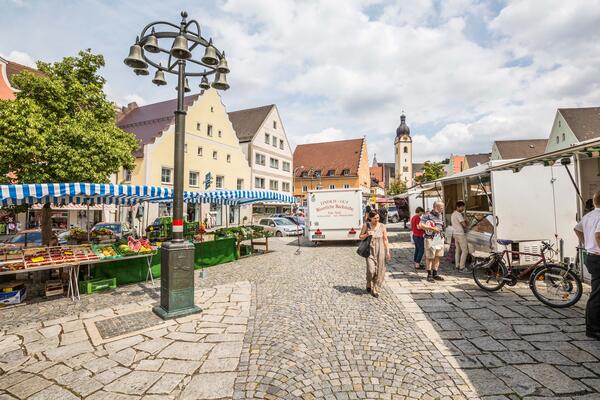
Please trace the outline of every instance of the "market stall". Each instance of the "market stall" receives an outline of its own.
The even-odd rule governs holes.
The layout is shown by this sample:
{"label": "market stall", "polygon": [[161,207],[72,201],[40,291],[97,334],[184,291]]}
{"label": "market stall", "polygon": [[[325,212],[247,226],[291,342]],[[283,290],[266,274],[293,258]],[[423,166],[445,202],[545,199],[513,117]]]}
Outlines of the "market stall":
{"label": "market stall", "polygon": [[[0,252],[0,276],[50,270],[59,275],[64,270],[68,276],[68,295],[75,298],[79,296],[80,267],[86,265],[88,274],[84,285],[92,289],[81,291],[89,293],[96,286],[108,287],[146,280],[152,281],[160,275],[160,242],[151,243],[145,239],[113,242],[109,234],[101,234],[93,237],[87,232],[77,232],[76,240],[71,239],[70,244],[63,246],[28,248],[24,249],[7,247]],[[84,183],[0,185],[0,206],[48,203],[58,206],[68,204],[79,204],[90,205],[101,204],[130,205],[145,202],[172,202],[172,190],[158,187]],[[195,246],[195,267],[200,268],[235,260],[240,254],[240,238],[230,234],[224,234],[209,241],[203,235],[198,223],[190,226],[188,238]],[[258,201],[266,202],[273,201],[294,203],[294,197],[267,191],[223,191],[210,192],[184,192],[184,201],[191,203],[216,203],[228,206],[251,204]],[[8,304],[15,299],[5,294],[0,301]],[[167,226],[164,237],[159,240],[168,240],[170,231]],[[258,237],[255,233],[248,238],[252,240]]]}

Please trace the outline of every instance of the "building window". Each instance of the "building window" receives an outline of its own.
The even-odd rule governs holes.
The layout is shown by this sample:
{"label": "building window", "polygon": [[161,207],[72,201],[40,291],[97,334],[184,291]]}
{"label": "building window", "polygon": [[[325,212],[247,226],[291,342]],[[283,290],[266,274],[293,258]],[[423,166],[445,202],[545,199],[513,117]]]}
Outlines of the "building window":
{"label": "building window", "polygon": [[302,201],[302,205],[303,207],[307,207],[307,199],[303,199]]}
{"label": "building window", "polygon": [[556,143],[558,144],[560,142],[560,138],[558,135],[556,138]]}
{"label": "building window", "polygon": [[350,172],[350,170],[349,169],[345,169],[342,171],[342,175],[345,176],[349,176]]}
{"label": "building window", "polygon": [[226,159],[228,163],[231,163],[231,155],[229,154],[228,153]]}
{"label": "building window", "polygon": [[197,154],[198,156],[202,156],[203,154],[203,149],[202,147],[198,147],[197,150]]}
{"label": "building window", "polygon": [[273,121],[273,129],[277,129],[277,122],[275,121]]}
{"label": "building window", "polygon": [[240,207],[239,205],[235,206],[231,205],[228,210],[229,214],[228,219],[229,217],[229,224],[239,224],[240,220]]}
{"label": "building window", "polygon": [[302,188],[302,192],[306,192],[308,191],[308,187],[307,185],[303,185]]}
{"label": "building window", "polygon": [[214,112],[214,108],[212,105],[210,108],[211,113],[212,112]]}
{"label": "building window", "polygon": [[222,189],[224,186],[224,177],[222,176],[216,176],[216,188],[218,189]]}
{"label": "building window", "polygon": [[265,187],[265,178],[255,177],[255,187],[259,189],[264,189]]}
{"label": "building window", "polygon": [[329,170],[328,169],[327,176],[334,176],[335,174],[335,170],[333,169]]}
{"label": "building window", "polygon": [[308,177],[308,172],[306,171],[304,171],[301,173],[301,177],[305,178]]}
{"label": "building window", "polygon": [[395,152],[396,156],[398,153],[398,149],[396,146]]}
{"label": "building window", "polygon": [[218,133],[218,137],[222,137],[222,131],[219,130]]}
{"label": "building window", "polygon": [[161,183],[167,184],[171,184],[172,182],[172,175],[173,169],[171,168],[162,167],[161,172]]}
{"label": "building window", "polygon": [[265,136],[265,142],[266,144],[270,144],[270,135],[266,133]]}
{"label": "building window", "polygon": [[237,190],[243,190],[243,188],[244,180],[238,178],[237,181]]}
{"label": "building window", "polygon": [[198,187],[199,177],[199,173],[197,172],[192,172],[192,170],[189,174],[189,186],[194,187]]}
{"label": "building window", "polygon": [[184,153],[187,153],[187,144],[188,143],[184,144]]}
{"label": "building window", "polygon": [[201,126],[200,122],[197,122],[196,127],[196,128],[199,132],[201,130]]}
{"label": "building window", "polygon": [[274,135],[272,138],[272,145],[273,147],[277,147],[277,139]]}
{"label": "building window", "polygon": [[317,178],[320,178],[321,176],[321,170],[317,170],[314,172],[314,176]]}
{"label": "building window", "polygon": [[562,141],[564,142],[566,140],[565,133],[562,133]]}
{"label": "building window", "polygon": [[256,153],[255,156],[255,161],[257,165],[260,165],[265,166],[266,160],[266,156],[262,154],[258,153]]}
{"label": "building window", "polygon": [[283,150],[284,148],[284,142],[283,140],[279,140],[279,148]]}
{"label": "building window", "polygon": [[286,192],[290,192],[290,183],[288,182],[282,182],[282,191]]}
{"label": "building window", "polygon": [[276,169],[280,168],[279,167],[279,161],[278,159],[270,158],[270,167]]}
{"label": "building window", "polygon": [[217,160],[218,155],[217,151],[213,151],[213,159]]}
{"label": "building window", "polygon": [[208,137],[212,137],[213,136],[213,132],[212,127],[211,125],[207,125],[207,135]]}
{"label": "building window", "polygon": [[131,170],[127,169],[124,169],[123,174],[123,180],[126,182],[130,182],[131,180],[132,175]]}
{"label": "building window", "polygon": [[409,147],[405,146],[403,148],[403,153],[408,153],[408,148]]}
{"label": "building window", "polygon": [[344,184],[343,187],[345,189],[349,189],[350,187],[350,185],[348,184]]}
{"label": "building window", "polygon": [[561,122],[559,119],[558,123],[558,127],[561,127]]}
{"label": "building window", "polygon": [[329,185],[329,189],[335,189],[335,185],[334,184],[330,184],[332,185]]}
{"label": "building window", "polygon": [[323,187],[319,184],[316,185],[316,190],[321,190],[322,188]]}
{"label": "building window", "polygon": [[274,180],[270,180],[270,190],[274,190],[277,191],[278,189],[278,181]]}
{"label": "building window", "polygon": [[283,161],[282,164],[282,170],[288,172],[290,171],[290,163],[286,161]]}
{"label": "building window", "polygon": [[408,167],[407,166],[403,166],[403,172],[408,172]]}

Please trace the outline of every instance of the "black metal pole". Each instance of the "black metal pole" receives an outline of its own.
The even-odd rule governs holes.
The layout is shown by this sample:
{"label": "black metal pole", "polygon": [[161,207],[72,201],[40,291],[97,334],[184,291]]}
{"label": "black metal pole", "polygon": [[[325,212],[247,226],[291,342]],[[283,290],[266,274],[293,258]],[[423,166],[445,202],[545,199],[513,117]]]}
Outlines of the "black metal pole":
{"label": "black metal pole", "polygon": [[183,197],[184,159],[185,155],[184,151],[185,141],[185,117],[187,113],[184,108],[185,67],[186,63],[185,60],[178,60],[178,65],[177,108],[175,111],[175,130],[174,153],[174,187],[173,234],[172,241],[178,243],[183,242]]}

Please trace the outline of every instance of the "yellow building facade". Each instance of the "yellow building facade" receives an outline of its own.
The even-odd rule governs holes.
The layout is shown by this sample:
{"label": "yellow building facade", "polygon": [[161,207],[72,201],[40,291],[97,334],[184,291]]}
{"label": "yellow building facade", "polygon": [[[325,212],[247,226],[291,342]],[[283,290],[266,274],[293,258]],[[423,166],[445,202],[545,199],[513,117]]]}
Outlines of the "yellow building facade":
{"label": "yellow building facade", "polygon": [[[207,190],[249,190],[251,186],[251,171],[229,118],[225,106],[216,90],[211,89],[200,94],[186,97],[186,112],[184,182],[184,191],[205,191],[205,179],[210,173],[211,183]],[[136,155],[135,168],[131,171],[121,170],[116,178],[117,183],[169,187],[173,187],[174,147],[174,118],[175,100],[142,107],[134,107],[119,118],[118,126],[137,135],[142,146]],[[233,206],[201,204],[187,204],[184,210],[189,220],[203,221],[207,219],[210,226],[233,226],[249,222],[251,217],[251,206]],[[144,228],[158,216],[171,215],[171,204],[149,204],[141,223]],[[126,208],[125,214],[121,211],[120,219],[132,220],[133,210]]]}

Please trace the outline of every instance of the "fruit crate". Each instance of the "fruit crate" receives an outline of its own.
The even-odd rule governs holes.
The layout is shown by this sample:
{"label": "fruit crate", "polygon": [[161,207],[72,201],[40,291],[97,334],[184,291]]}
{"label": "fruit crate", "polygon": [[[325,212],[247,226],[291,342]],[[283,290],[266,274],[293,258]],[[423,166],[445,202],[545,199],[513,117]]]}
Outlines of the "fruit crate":
{"label": "fruit crate", "polygon": [[98,245],[92,245],[92,249],[95,254],[102,259],[112,259],[121,258],[122,256],[117,250],[115,246],[111,244],[100,244]]}
{"label": "fruit crate", "polygon": [[97,278],[89,280],[81,281],[79,283],[80,293],[85,294],[89,294],[103,290],[114,289],[117,287],[116,278],[100,279],[102,278]]}

